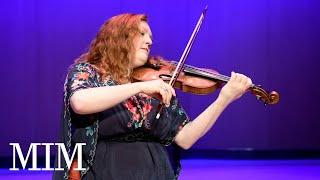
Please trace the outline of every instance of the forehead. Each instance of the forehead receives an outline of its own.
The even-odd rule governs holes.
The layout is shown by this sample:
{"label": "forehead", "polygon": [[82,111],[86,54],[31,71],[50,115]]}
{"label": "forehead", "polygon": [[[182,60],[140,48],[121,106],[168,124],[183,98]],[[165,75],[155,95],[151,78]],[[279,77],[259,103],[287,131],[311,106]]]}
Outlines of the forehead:
{"label": "forehead", "polygon": [[141,21],[139,25],[139,29],[142,31],[147,32],[151,34],[151,30],[147,22],[143,21]]}

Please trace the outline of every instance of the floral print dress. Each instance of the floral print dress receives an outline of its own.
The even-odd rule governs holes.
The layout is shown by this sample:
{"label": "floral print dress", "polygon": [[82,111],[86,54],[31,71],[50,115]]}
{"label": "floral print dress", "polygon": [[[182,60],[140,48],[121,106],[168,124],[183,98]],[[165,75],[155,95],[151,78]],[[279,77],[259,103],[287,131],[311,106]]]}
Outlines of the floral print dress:
{"label": "floral print dress", "polygon": [[[65,82],[64,95],[64,103],[62,115],[61,130],[61,141],[65,144],[70,157],[71,153],[75,144],[81,142],[86,144],[83,148],[83,157],[82,166],[87,170],[81,171],[81,179],[136,180],[152,180],[177,179],[180,170],[179,147],[174,143],[174,139],[177,134],[189,120],[188,116],[178,102],[176,98],[172,98],[171,103],[169,107],[163,107],[160,118],[155,118],[160,101],[143,93],[136,94],[118,105],[98,113],[87,115],[80,115],[73,112],[70,106],[70,97],[77,91],[82,89],[106,86],[113,86],[118,84],[109,76],[104,80],[101,79],[94,66],[88,63],[78,63],[71,66]],[[69,171],[65,167],[65,171],[55,171],[52,179],[68,179]],[[63,168],[66,164],[62,163]]]}

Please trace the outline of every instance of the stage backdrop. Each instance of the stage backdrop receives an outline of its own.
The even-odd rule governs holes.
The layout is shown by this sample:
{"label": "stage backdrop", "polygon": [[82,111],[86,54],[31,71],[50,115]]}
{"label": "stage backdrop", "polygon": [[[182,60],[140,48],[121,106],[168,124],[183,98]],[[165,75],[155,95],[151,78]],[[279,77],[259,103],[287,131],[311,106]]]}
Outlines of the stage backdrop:
{"label": "stage backdrop", "polygon": [[[208,4],[208,12],[187,62],[191,65],[214,69],[223,74],[229,75],[233,71],[246,74],[257,84],[261,84],[265,89],[278,91],[281,96],[280,104],[265,106],[249,93],[228,107],[208,134],[195,145],[193,149],[246,149],[280,150],[287,149],[310,150],[320,149],[319,83],[320,33],[320,25],[319,0],[215,0],[209,1],[182,0],[158,1],[142,0],[138,1],[124,0],[109,1],[75,0],[68,1],[62,0],[1,0],[0,13],[1,89],[0,97],[1,103],[0,154],[5,157],[12,154],[9,142],[17,142],[27,147],[33,142],[56,142],[58,133],[60,112],[62,105],[63,83],[68,67],[80,54],[85,52],[101,25],[111,16],[126,12],[147,14],[154,37],[151,55],[160,55],[173,60],[179,59],[203,8]],[[189,95],[179,92],[179,98],[192,119],[214,101],[218,93],[204,96]]]}

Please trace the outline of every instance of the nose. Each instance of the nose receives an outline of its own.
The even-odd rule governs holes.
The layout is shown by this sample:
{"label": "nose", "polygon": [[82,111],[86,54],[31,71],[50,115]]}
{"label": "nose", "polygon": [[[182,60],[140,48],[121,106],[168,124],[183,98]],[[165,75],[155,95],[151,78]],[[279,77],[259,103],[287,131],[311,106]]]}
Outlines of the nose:
{"label": "nose", "polygon": [[146,40],[145,41],[149,49],[151,48],[152,44],[152,40],[150,36],[148,35],[146,35]]}

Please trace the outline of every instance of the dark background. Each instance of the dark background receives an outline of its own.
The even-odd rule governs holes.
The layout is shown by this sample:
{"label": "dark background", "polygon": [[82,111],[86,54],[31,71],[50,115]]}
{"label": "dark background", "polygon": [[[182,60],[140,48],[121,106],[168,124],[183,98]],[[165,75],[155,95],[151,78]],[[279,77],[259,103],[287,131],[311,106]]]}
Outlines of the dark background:
{"label": "dark background", "polygon": [[[68,67],[81,53],[85,52],[101,25],[112,16],[126,12],[147,14],[154,38],[151,55],[160,55],[173,60],[179,59],[203,8],[208,4],[208,13],[186,64],[214,69],[229,76],[231,71],[243,73],[251,77],[255,84],[261,84],[265,89],[278,91],[282,97],[279,104],[265,107],[249,93],[228,107],[208,134],[193,146],[194,150],[214,149],[233,150],[319,150],[320,146],[319,86],[320,30],[320,1],[316,0],[223,0],[201,1],[188,0],[174,1],[152,1],[146,0],[132,1],[128,0],[106,1],[73,0],[69,1],[59,0],[3,0],[0,6],[1,91],[0,96],[1,103],[0,156],[10,156],[12,152],[11,142],[20,143],[25,150],[33,142],[56,142],[59,128],[59,118],[62,105],[63,83]],[[219,92],[204,96],[186,94],[179,92],[179,98],[192,119],[214,101]]]}

